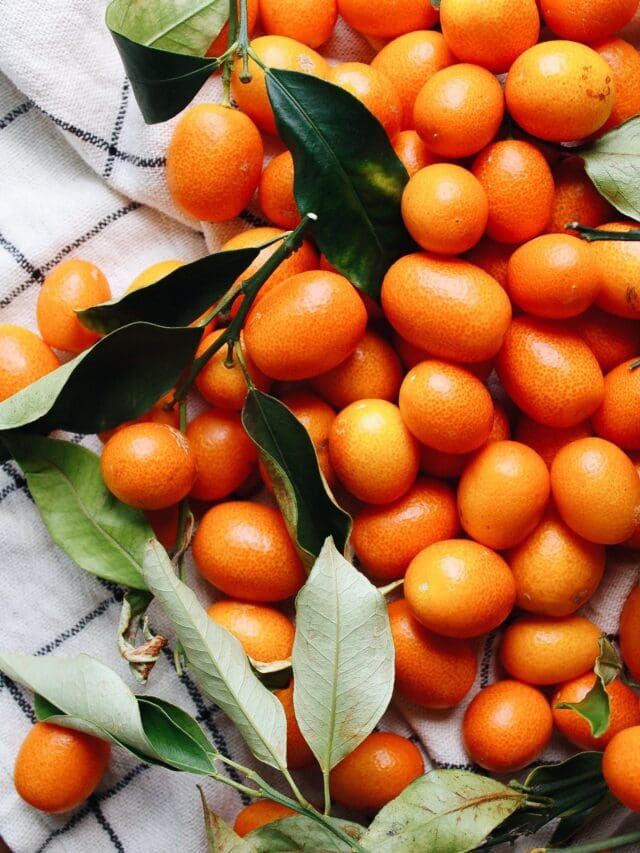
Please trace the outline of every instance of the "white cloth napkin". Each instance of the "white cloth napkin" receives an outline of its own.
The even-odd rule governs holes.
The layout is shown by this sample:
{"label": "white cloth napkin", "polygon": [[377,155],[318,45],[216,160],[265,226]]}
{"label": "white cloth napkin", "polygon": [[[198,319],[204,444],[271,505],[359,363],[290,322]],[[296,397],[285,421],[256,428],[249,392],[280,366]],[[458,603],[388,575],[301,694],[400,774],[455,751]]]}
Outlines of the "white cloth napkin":
{"label": "white cloth napkin", "polygon": [[[149,127],[142,120],[103,18],[107,0],[13,0],[3,3],[0,37],[0,320],[35,329],[35,299],[45,274],[64,257],[87,258],[105,271],[114,295],[119,295],[142,269],[163,259],[194,260],[248,226],[259,213],[256,206],[234,222],[212,226],[183,217],[172,204],[165,181],[164,157],[175,120]],[[19,800],[12,782],[13,763],[20,744],[34,720],[30,695],[4,677],[0,682],[0,834],[15,853],[108,851],[197,853],[207,848],[196,785],[201,782],[211,807],[231,822],[244,803],[238,792],[211,781],[143,765],[115,748],[110,767],[97,792],[75,812],[54,817],[37,812]],[[138,691],[117,651],[115,640],[120,595],[112,586],[81,571],[51,542],[16,467],[9,462],[0,470],[0,562],[3,613],[0,646],[24,653],[71,655],[86,651],[111,666]],[[387,714],[380,726],[413,737],[424,745],[426,766],[468,767],[459,732],[464,706],[448,713],[430,713],[401,702]],[[219,711],[203,700],[190,676],[177,680],[168,653],[153,672],[148,692],[168,699],[195,715],[221,750],[242,763],[252,762],[240,737]],[[635,564],[612,565],[599,594],[583,611],[607,632],[615,633],[621,604],[635,577]],[[341,23],[324,52],[331,58],[369,61],[373,52],[364,40]],[[492,635],[480,651],[479,677],[474,692],[497,675],[492,653],[497,639]],[[206,605],[214,596],[190,565],[188,579]],[[219,100],[219,82],[211,79],[196,100]],[[317,802],[322,800],[317,782],[302,773],[303,784]],[[595,829],[610,835],[619,828],[619,819],[609,818]],[[153,609],[154,628],[169,630],[160,613]],[[565,756],[570,752],[558,742],[547,757]],[[97,450],[96,438],[81,441]],[[524,850],[534,846],[528,839],[519,846]]]}

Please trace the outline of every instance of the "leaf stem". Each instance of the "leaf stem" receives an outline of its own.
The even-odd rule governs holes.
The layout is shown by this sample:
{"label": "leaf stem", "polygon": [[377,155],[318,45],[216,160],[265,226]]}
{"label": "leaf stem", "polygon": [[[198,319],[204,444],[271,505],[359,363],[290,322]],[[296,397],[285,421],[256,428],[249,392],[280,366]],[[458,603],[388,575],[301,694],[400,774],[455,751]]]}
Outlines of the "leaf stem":
{"label": "leaf stem", "polygon": [[224,55],[222,75],[223,91],[222,105],[226,107],[231,107],[230,87],[235,53],[238,45],[237,39],[238,19],[237,0],[229,0],[228,35],[227,50]]}
{"label": "leaf stem", "polygon": [[385,586],[378,588],[378,591],[385,597],[390,594],[396,589],[403,585],[405,579],[401,579],[394,581]]}
{"label": "leaf stem", "polygon": [[640,241],[640,229],[633,229],[624,232],[612,231],[588,227],[576,222],[569,222],[564,227],[571,230],[577,231],[580,237],[588,242],[601,241]]}
{"label": "leaf stem", "polygon": [[329,783],[329,772],[324,770],[323,771],[323,786],[324,808],[324,814],[329,816],[331,809],[331,799]]}
{"label": "leaf stem", "polygon": [[247,0],[240,0],[240,19],[238,41],[238,52],[242,61],[242,66],[240,74],[240,81],[243,83],[249,83],[252,78],[248,65],[249,55],[248,11],[247,8]]}
{"label": "leaf stem", "polygon": [[[241,328],[259,290],[265,282],[285,259],[293,252],[298,249],[305,235],[317,218],[315,214],[307,213],[295,230],[289,233],[278,248],[255,273],[243,282],[241,287],[234,290],[232,296],[243,293],[243,300],[236,315],[227,328],[211,345],[202,355],[195,359],[187,375],[178,386],[174,395],[173,402],[180,402],[185,399],[187,394],[197,375],[213,356],[219,350],[230,341],[234,342],[239,340]],[[232,298],[230,294],[225,300]]]}

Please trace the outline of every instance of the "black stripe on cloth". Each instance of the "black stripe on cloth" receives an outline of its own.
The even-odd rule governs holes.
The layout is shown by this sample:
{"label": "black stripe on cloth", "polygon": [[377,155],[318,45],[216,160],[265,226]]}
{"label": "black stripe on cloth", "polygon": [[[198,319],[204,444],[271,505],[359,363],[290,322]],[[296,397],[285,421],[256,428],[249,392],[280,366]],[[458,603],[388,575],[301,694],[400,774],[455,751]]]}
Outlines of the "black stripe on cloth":
{"label": "black stripe on cloth", "polygon": [[493,652],[493,648],[497,635],[497,631],[492,631],[486,638],[483,650],[482,659],[480,669],[480,686],[482,690],[489,685],[489,676],[490,666]]}
{"label": "black stripe on cloth", "polygon": [[262,227],[271,226],[270,222],[263,218],[254,214],[247,210],[243,210],[238,214],[238,218],[254,227]]}
{"label": "black stripe on cloth", "polygon": [[[97,223],[88,231],[58,252],[56,256],[43,265],[40,270],[34,270],[29,279],[16,287],[8,294],[0,300],[0,308],[7,308],[13,300],[26,291],[37,281],[41,281],[44,277],[43,272],[46,273],[68,254],[99,234],[108,226],[129,213],[143,206],[138,202],[131,202],[127,205],[119,208],[106,216]],[[2,237],[0,233],[0,247],[2,244]]]}
{"label": "black stripe on cloth", "polygon": [[0,672],[0,693],[5,686],[9,693],[19,707],[28,718],[31,723],[35,724],[36,718],[32,708],[30,704],[25,697],[21,688],[12,679]]}
{"label": "black stripe on cloth", "polygon": [[478,772],[479,768],[475,764],[469,763],[455,763],[443,762],[432,760],[433,765],[438,769],[463,770],[471,772]]}
{"label": "black stripe on cloth", "polygon": [[24,254],[10,241],[0,232],[0,247],[4,248],[13,259],[24,271],[29,273],[32,280],[42,281],[44,277],[42,271],[31,264]]}
{"label": "black stripe on cloth", "polygon": [[34,106],[34,102],[29,100],[12,109],[1,118],[0,119],[0,130],[2,130],[19,117],[28,113]]}
{"label": "black stripe on cloth", "polygon": [[115,158],[119,159],[141,168],[156,168],[164,166],[166,162],[166,157],[145,158],[123,151],[102,137],[89,131],[80,128],[53,115],[37,105],[37,109],[57,126],[79,139],[109,153]]}
{"label": "black stripe on cloth", "polygon": [[27,488],[26,480],[12,462],[6,462],[1,465],[2,470],[13,482],[0,490],[0,502],[8,495],[21,489],[30,500],[31,496]]}
{"label": "black stripe on cloth", "polygon": [[129,100],[129,80],[125,77],[122,88],[120,106],[116,118],[111,138],[111,143],[108,150],[109,154],[102,176],[105,180],[111,176],[116,157],[117,146],[123,126]]}
{"label": "black stripe on cloth", "polygon": [[102,615],[108,608],[116,602],[115,595],[109,598],[104,600],[93,610],[81,618],[76,624],[62,632],[54,639],[39,649],[35,653],[36,656],[41,656],[49,654],[60,646],[67,640],[77,635],[86,627],[98,617]]}
{"label": "black stripe on cloth", "polygon": [[101,828],[107,833],[115,849],[120,853],[125,853],[125,848],[115,832],[113,828],[106,818],[99,805],[98,799],[92,796],[89,799],[91,810]]}
{"label": "black stripe on cloth", "polygon": [[[197,714],[196,720],[206,726],[211,734],[215,746],[223,755],[230,757],[228,745],[224,736],[213,721],[212,714],[221,710],[214,705],[208,708],[204,702],[202,696],[195,683],[186,672],[179,680],[184,686],[196,709]],[[234,768],[224,765],[225,772],[235,781],[240,783],[244,780]],[[162,651],[173,666],[173,652],[167,645]],[[242,792],[238,792],[243,804],[248,805],[252,799]]]}

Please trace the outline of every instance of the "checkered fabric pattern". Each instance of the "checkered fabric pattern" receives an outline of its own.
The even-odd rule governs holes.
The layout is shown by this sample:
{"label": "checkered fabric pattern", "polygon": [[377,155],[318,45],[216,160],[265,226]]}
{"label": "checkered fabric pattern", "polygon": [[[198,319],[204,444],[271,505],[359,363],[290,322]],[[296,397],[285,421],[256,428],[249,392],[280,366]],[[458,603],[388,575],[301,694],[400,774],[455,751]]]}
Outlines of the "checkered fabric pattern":
{"label": "checkered fabric pattern", "polygon": [[[165,258],[193,260],[220,246],[231,234],[262,221],[254,207],[233,222],[214,226],[187,219],[171,203],[164,177],[164,158],[174,121],[147,128],[140,116],[114,46],[103,22],[106,0],[25,0],[1,4],[0,44],[0,320],[35,329],[35,299],[46,274],[63,258],[83,257],[99,265],[118,296],[142,269]],[[55,817],[36,812],[19,800],[12,785],[12,769],[18,747],[34,720],[31,695],[7,678],[0,675],[0,834],[15,853],[110,852],[197,853],[207,848],[196,785],[202,783],[210,806],[229,821],[248,800],[235,791],[217,783],[146,766],[116,748],[107,773],[96,793],[76,811]],[[137,689],[116,649],[116,634],[122,590],[81,571],[50,541],[18,469],[10,462],[0,470],[0,571],[2,575],[1,646],[21,653],[73,655],[84,651],[104,661]],[[427,767],[469,767],[458,733],[464,709],[431,714],[403,702],[389,710],[380,726],[410,736],[423,748]],[[217,747],[236,761],[252,764],[245,745],[217,707],[203,699],[189,674],[176,678],[170,646],[152,674],[148,692],[171,700],[196,717]],[[635,565],[612,565],[600,593],[584,612],[614,635],[621,602],[635,579]],[[327,55],[368,61],[373,52],[361,38],[341,24],[327,49]],[[495,677],[494,656],[497,635],[491,635],[481,647],[477,690]],[[188,565],[188,579],[205,605],[212,601],[212,591]],[[321,801],[318,781],[301,773],[301,783],[312,800]],[[212,79],[196,100],[218,100],[219,84]],[[639,827],[636,818],[623,825],[615,815],[605,827],[612,831]],[[154,629],[171,634],[162,614],[151,606]],[[71,439],[98,450],[96,438],[73,435]],[[567,755],[564,746],[555,743],[548,757]],[[266,768],[264,777],[277,784],[276,775]]]}

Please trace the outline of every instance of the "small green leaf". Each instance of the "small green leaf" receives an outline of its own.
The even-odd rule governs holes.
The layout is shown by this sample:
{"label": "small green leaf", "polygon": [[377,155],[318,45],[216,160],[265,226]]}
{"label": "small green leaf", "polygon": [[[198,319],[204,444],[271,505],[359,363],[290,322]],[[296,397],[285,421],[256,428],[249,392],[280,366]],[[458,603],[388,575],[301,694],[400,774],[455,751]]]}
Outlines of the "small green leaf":
{"label": "small green leaf", "polygon": [[119,52],[139,107],[147,123],[163,122],[174,116],[190,103],[195,95],[218,67],[218,61],[204,57],[212,41],[220,32],[228,17],[228,0],[156,0],[152,3],[127,0],[112,0],[106,11],[106,22]]}
{"label": "small green leaf", "polygon": [[327,540],[306,584],[298,594],[296,602],[296,632],[292,656],[295,713],[301,730],[325,774],[361,743],[373,729],[386,709],[392,695],[394,678],[394,649],[384,596],[337,551],[331,540]]}
{"label": "small green leaf", "polygon": [[168,328],[140,322],[123,327],[100,340],[90,349],[0,403],[0,431],[16,429],[29,425],[30,430],[41,432],[60,429],[83,433],[100,433],[143,414],[175,385],[184,369],[193,358],[203,331],[197,328]]}
{"label": "small green leaf", "polygon": [[609,727],[610,719],[610,697],[605,687],[621,673],[622,666],[615,648],[612,643],[603,636],[598,641],[600,650],[594,666],[594,672],[596,677],[594,685],[580,702],[573,703],[569,702],[558,703],[555,708],[573,710],[589,722],[592,737],[599,737],[605,734]]}
{"label": "small green leaf", "polygon": [[156,282],[128,293],[118,299],[76,312],[79,320],[90,329],[102,333],[108,333],[136,321],[143,321],[166,327],[187,326],[196,320],[216,302],[259,254],[259,249],[250,248],[212,254],[178,268]]}
{"label": "small green leaf", "polygon": [[260,682],[252,672],[248,659],[237,639],[211,619],[200,605],[194,593],[176,577],[173,567],[164,549],[157,541],[152,540],[147,544],[143,568],[145,581],[172,623],[201,691],[219,705],[237,726],[256,758],[274,767],[286,768],[286,722],[282,705]]}
{"label": "small green leaf", "polygon": [[400,210],[400,198],[409,176],[395,153],[383,128],[374,116],[352,95],[339,87],[310,75],[298,72],[270,69],[266,76],[268,92],[280,136],[292,153],[295,167],[294,191],[300,214],[314,212],[319,217],[313,233],[320,249],[330,262],[357,286],[378,300],[383,277],[390,264],[413,245],[403,223]]}
{"label": "small green leaf", "polygon": [[315,449],[306,429],[287,407],[277,399],[258,390],[249,390],[242,414],[242,420],[245,430],[256,446],[270,477],[279,506],[290,534],[296,544],[307,567],[311,566],[321,550],[326,538],[332,535],[340,551],[345,549],[352,525],[350,516],[337,505],[321,474]]}
{"label": "small green leaf", "polygon": [[365,848],[380,853],[422,853],[428,849],[439,853],[465,853],[474,849],[498,826],[525,802],[526,796],[492,779],[461,770],[434,770],[416,779],[402,793],[379,812],[361,841]]}
{"label": "small green leaf", "polygon": [[640,220],[640,116],[636,116],[606,134],[578,152],[585,162],[586,171],[600,193],[623,214],[635,220]]}
{"label": "small green leaf", "polygon": [[215,769],[210,755],[215,752],[198,725],[188,714],[170,703],[148,696],[140,696],[137,701],[146,736],[158,755],[174,768],[188,772],[205,775],[210,773]]}
{"label": "small green leaf", "polygon": [[[309,853],[317,853],[327,851],[349,851],[353,849],[317,822],[303,815],[295,815],[277,820],[267,824],[248,834],[246,838],[258,853],[276,853],[290,851],[305,851]],[[365,831],[363,827],[350,821],[346,821],[335,818],[324,818],[328,822],[337,826],[356,841],[360,839]]]}
{"label": "small green leaf", "polygon": [[145,589],[142,566],[146,541],[153,536],[153,532],[142,512],[124,504],[108,491],[101,476],[99,457],[88,449],[69,442],[28,434],[6,433],[3,439],[25,476],[31,495],[54,542],[84,570],[110,581],[139,589]]}
{"label": "small green leaf", "polygon": [[597,751],[586,751],[575,755],[564,761],[538,766],[526,778],[524,786],[531,791],[543,793],[549,790],[549,785],[553,786],[553,791],[564,789],[577,784],[591,784],[591,780],[602,781],[602,753]]}
{"label": "small green leaf", "polygon": [[202,789],[198,786],[202,803],[208,846],[208,853],[256,853],[256,848],[247,840],[238,836],[230,826],[220,817],[210,810],[206,802]]}

